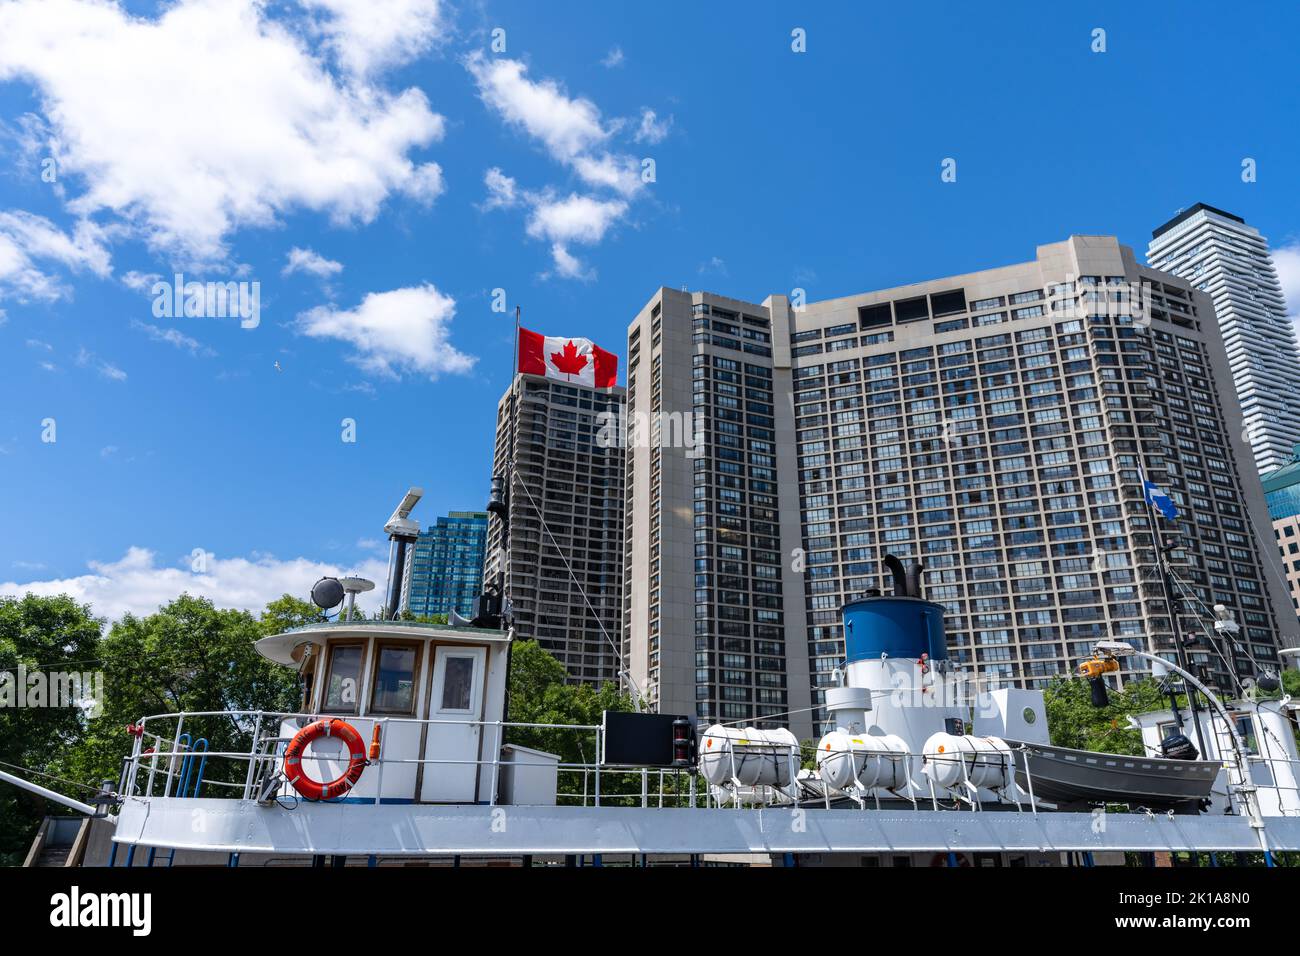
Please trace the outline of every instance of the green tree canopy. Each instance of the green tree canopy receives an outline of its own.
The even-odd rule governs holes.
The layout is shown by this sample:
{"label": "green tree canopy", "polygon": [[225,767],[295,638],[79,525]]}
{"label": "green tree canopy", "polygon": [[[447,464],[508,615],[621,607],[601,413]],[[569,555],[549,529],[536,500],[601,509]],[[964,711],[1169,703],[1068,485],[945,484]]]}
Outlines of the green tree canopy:
{"label": "green tree canopy", "polygon": [[1091,704],[1090,687],[1086,679],[1061,677],[1055,680],[1044,693],[1046,712],[1053,745],[1109,753],[1139,755],[1144,753],[1140,731],[1129,728],[1127,717],[1168,707],[1168,699],[1154,679],[1128,681],[1122,689],[1109,688],[1109,706],[1098,709]]}
{"label": "green tree canopy", "polygon": [[[18,681],[20,664],[28,673],[46,675],[94,672],[100,670],[99,649],[102,622],[93,616],[90,608],[66,596],[43,597],[30,594],[22,598],[0,597],[0,679],[9,694],[26,694],[28,688]],[[83,735],[88,718],[85,710],[78,706],[18,707],[16,697],[0,705],[0,758],[6,771],[32,780],[32,775],[15,767],[48,771],[63,752]],[[0,783],[0,866],[20,863],[43,816],[52,808],[42,797]],[[37,779],[57,790],[69,789],[51,781]],[[73,794],[85,799],[87,792]]]}
{"label": "green tree canopy", "polygon": [[[589,684],[566,683],[567,674],[563,665],[535,641],[521,640],[512,644],[509,686],[509,720],[513,723],[600,725],[603,710],[631,711],[634,707],[631,698],[609,682],[598,689]],[[562,762],[595,762],[595,734],[580,734],[569,730],[512,728],[507,741],[561,755]]]}
{"label": "green tree canopy", "polygon": [[[217,712],[251,710],[292,710],[297,705],[297,674],[260,656],[252,646],[258,638],[312,618],[316,609],[287,595],[272,603],[260,621],[245,611],[216,609],[210,600],[184,594],[144,618],[129,614],[114,625],[101,643],[107,691],[103,714],[89,722],[84,739],[68,758],[67,769],[77,779],[117,778],[130,741],[123,728],[147,716],[179,712]],[[227,715],[190,719],[183,730],[195,740],[206,738],[212,751],[245,749],[251,744],[249,728]],[[236,773],[232,764],[209,766],[210,780]],[[148,728],[168,736],[176,732],[174,721]],[[170,738],[162,749],[172,749]]]}

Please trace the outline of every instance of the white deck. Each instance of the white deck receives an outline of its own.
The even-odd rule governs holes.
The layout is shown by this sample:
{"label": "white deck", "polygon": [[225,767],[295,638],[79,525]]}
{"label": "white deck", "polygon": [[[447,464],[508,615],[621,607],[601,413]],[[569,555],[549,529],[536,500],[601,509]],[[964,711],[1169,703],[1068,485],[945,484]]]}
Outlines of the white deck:
{"label": "white deck", "polygon": [[[130,798],[124,802],[113,839],[120,843],[224,852],[368,855],[626,853],[942,852],[949,851],[1259,851],[1260,845],[1247,820],[1239,816],[1185,816],[1040,812],[878,811],[772,808],[761,810],[486,806],[301,804],[294,810],[229,799]],[[1268,818],[1266,833],[1272,850],[1300,850],[1300,818]]]}

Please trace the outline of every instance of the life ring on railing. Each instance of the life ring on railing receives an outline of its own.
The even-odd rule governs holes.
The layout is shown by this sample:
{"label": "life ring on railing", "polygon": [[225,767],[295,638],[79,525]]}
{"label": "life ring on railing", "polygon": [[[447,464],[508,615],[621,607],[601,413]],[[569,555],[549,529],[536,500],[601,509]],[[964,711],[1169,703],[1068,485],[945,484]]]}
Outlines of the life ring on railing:
{"label": "life ring on railing", "polygon": [[[366,748],[359,732],[347,722],[337,718],[323,718],[303,727],[289,743],[284,755],[284,773],[289,782],[302,797],[311,800],[326,800],[346,794],[358,782],[367,764]],[[349,753],[348,767],[343,774],[330,782],[319,782],[308,777],[302,769],[301,762],[308,744],[322,737],[335,737],[347,745]]]}

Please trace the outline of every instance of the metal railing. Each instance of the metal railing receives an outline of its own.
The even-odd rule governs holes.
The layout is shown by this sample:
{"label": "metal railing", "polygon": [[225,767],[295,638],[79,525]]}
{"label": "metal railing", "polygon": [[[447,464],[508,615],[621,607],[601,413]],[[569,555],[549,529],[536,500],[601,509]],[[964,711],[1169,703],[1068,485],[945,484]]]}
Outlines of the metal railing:
{"label": "metal railing", "polygon": [[[688,769],[612,767],[593,760],[537,759],[528,754],[504,755],[503,747],[513,743],[534,751],[548,742],[534,739],[540,734],[570,739],[579,755],[603,752],[602,726],[520,722],[343,715],[339,719],[369,723],[380,728],[380,756],[367,764],[374,781],[374,794],[347,799],[377,804],[395,795],[384,791],[385,771],[414,766],[418,771],[401,796],[418,801],[420,789],[440,767],[473,767],[479,802],[501,804],[504,774],[533,768],[556,771],[556,805],[583,806],[730,808],[830,804],[848,800],[862,809],[880,809],[882,796],[907,802],[916,810],[926,801],[932,809],[982,811],[985,793],[1021,812],[1039,813],[1028,747],[1022,744],[1008,751],[937,755],[906,752],[873,755],[902,763],[905,785],[893,790],[863,784],[854,762],[854,783],[838,789],[816,776],[799,776],[800,754],[793,749],[789,755],[789,782],[780,786],[744,784],[733,760],[729,783],[715,787]],[[131,755],[125,759],[119,792],[124,797],[195,797],[201,785],[208,795],[254,800],[267,795],[268,780],[278,781],[268,794],[273,799],[297,798],[280,771],[289,737],[281,734],[282,721],[297,721],[301,727],[329,715],[262,711],[207,711],[155,715],[139,721]],[[433,758],[425,756],[426,735],[440,727],[473,727],[480,734],[482,756],[471,758]],[[184,727],[203,721],[227,721],[249,744],[236,750],[198,749]],[[385,756],[391,729],[403,725],[421,727],[419,753],[411,756]],[[1248,784],[1256,790],[1276,789],[1285,815],[1283,792],[1300,789],[1280,783],[1277,765],[1294,765],[1300,777],[1300,760],[1252,754],[1250,762],[1270,765],[1271,783]],[[933,760],[960,761],[961,780],[952,787],[938,787],[923,767]],[[970,777],[975,765],[1003,764],[1005,784],[995,789],[976,785]],[[1226,796],[1235,806],[1241,786],[1230,780]],[[303,759],[338,760],[334,757],[308,755]],[[475,802],[472,798],[434,802]]]}
{"label": "metal railing", "polygon": [[[374,779],[374,792],[362,798],[341,793],[340,798],[377,804],[392,797],[417,799],[421,783],[403,784],[404,793],[385,792],[384,776],[398,768],[417,767],[417,778],[441,767],[473,767],[476,789],[487,790],[486,801],[492,806],[501,803],[504,774],[531,769],[556,771],[556,804],[581,806],[708,807],[715,801],[687,769],[611,767],[589,760],[539,759],[527,754],[505,755],[504,748],[511,743],[534,751],[546,745],[535,737],[569,739],[570,748],[581,754],[603,752],[602,726],[438,718],[422,719],[375,715],[342,715],[338,718],[379,728],[380,755],[366,764]],[[204,711],[153,715],[138,722],[131,754],[124,762],[121,796],[175,797],[196,796],[196,760],[203,763],[202,787],[223,790],[220,794],[252,801],[266,794],[271,777],[279,776],[279,782],[269,793],[274,798],[291,798],[296,795],[280,773],[285,748],[293,737],[281,734],[281,723],[294,720],[302,726],[332,715],[260,711]],[[482,743],[481,756],[457,758],[426,757],[424,748],[427,734],[450,727],[475,728]],[[235,750],[194,750],[186,727],[201,722],[229,722],[226,727],[249,742]],[[391,756],[390,732],[401,725],[420,728],[418,751],[406,756]],[[334,761],[340,758],[307,753],[303,760]],[[473,795],[462,801],[450,800],[434,802],[475,802]],[[487,781],[482,780],[484,768],[491,768]],[[369,783],[363,775],[357,786]]]}

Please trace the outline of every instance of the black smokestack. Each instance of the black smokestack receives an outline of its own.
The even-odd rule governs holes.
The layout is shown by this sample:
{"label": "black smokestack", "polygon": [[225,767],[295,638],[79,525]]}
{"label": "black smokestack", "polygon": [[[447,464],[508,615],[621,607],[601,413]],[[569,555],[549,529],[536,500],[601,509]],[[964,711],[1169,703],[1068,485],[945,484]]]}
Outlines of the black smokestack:
{"label": "black smokestack", "polygon": [[923,597],[922,575],[924,568],[923,564],[919,562],[915,562],[908,568],[906,581],[908,596],[914,597],[919,599]]}
{"label": "black smokestack", "polygon": [[909,596],[908,583],[903,565],[898,557],[887,553],[884,559],[884,564],[893,577],[894,596]]}

